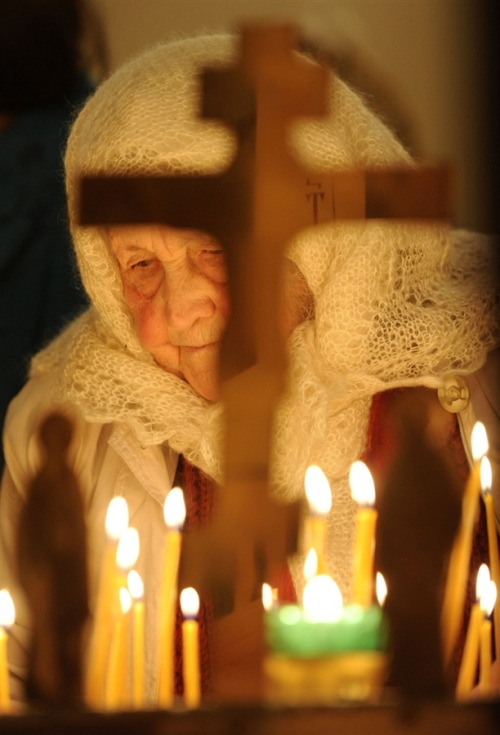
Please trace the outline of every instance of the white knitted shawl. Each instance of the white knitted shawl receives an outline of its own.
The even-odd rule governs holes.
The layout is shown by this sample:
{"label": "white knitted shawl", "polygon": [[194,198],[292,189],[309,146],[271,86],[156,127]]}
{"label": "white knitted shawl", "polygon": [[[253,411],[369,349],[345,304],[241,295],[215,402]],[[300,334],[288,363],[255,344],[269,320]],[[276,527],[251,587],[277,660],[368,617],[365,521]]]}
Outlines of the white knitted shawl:
{"label": "white knitted shawl", "polygon": [[[349,467],[363,451],[372,396],[377,392],[399,386],[423,385],[436,388],[445,373],[468,373],[480,367],[494,339],[492,267],[487,243],[462,231],[449,236],[445,227],[369,222],[323,226],[299,235],[291,246],[290,255],[303,273],[315,298],[315,317],[299,326],[290,339],[290,388],[277,417],[273,477],[277,490],[287,498],[302,494],[305,466],[319,463],[330,479],[334,497],[329,532],[331,568],[344,593],[349,589],[354,508],[347,482]],[[79,227],[75,217],[77,177],[83,173],[145,173],[219,171],[229,160],[234,147],[230,135],[218,125],[197,120],[199,90],[196,71],[206,65],[235,59],[235,38],[213,35],[161,45],[123,66],[97,90],[79,115],[72,129],[66,156],[67,185],[72,229],[79,267],[93,306],[33,361],[33,374],[52,370],[57,376],[58,400],[69,401],[89,422],[127,421],[144,445],[167,443],[217,480],[221,479],[220,443],[222,409],[200,398],[185,382],[159,368],[139,344],[123,295],[118,269],[101,230]],[[331,75],[331,116],[325,121],[294,125],[292,139],[308,164],[333,167],[412,165],[407,153],[353,91]]]}

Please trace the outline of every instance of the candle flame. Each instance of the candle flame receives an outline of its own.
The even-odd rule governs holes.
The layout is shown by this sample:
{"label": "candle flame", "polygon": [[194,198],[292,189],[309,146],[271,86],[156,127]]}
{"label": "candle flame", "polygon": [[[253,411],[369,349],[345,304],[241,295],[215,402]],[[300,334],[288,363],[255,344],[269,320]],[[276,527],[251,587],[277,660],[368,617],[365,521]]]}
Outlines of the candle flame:
{"label": "candle flame", "polygon": [[375,582],[376,590],[376,596],[379,606],[383,608],[387,595],[387,586],[386,581],[382,573],[378,572],[376,574],[376,584]]}
{"label": "candle flame", "polygon": [[471,448],[474,461],[478,461],[485,455],[489,448],[489,444],[485,427],[483,423],[477,420],[473,427],[471,437]]}
{"label": "candle flame", "polygon": [[0,589],[0,627],[9,628],[15,621],[15,607],[11,595],[7,589]]}
{"label": "candle flame", "polygon": [[273,588],[267,583],[263,583],[261,592],[262,596],[262,603],[265,611],[268,612],[272,609],[274,602],[274,597]]}
{"label": "candle flame", "polygon": [[483,493],[491,492],[492,482],[492,470],[490,461],[487,456],[483,456],[481,460],[480,467],[480,476],[481,486]]}
{"label": "candle flame", "polygon": [[106,515],[105,524],[105,528],[108,538],[117,541],[128,526],[129,520],[128,506],[126,500],[120,496],[116,496],[109,503]]}
{"label": "candle flame", "polygon": [[343,602],[342,595],[339,588],[333,579],[328,575],[322,574],[314,577],[307,582],[304,589],[302,603],[303,601],[304,615],[310,622],[335,622],[341,618],[343,610]]}
{"label": "candle flame", "polygon": [[139,534],[136,528],[128,527],[121,536],[118,545],[116,555],[116,562],[118,567],[123,570],[127,570],[134,566],[138,558],[140,550],[140,545]]}
{"label": "candle flame", "polygon": [[135,570],[130,570],[127,576],[127,583],[128,589],[133,600],[138,600],[143,599],[144,595],[144,584],[140,574]]}
{"label": "candle flame", "polygon": [[180,594],[180,605],[182,613],[185,618],[194,618],[198,615],[200,603],[198,594],[193,587],[187,587],[182,590]]}
{"label": "candle flame", "polygon": [[306,469],[304,482],[306,495],[309,505],[310,511],[315,514],[322,515],[326,515],[330,512],[332,505],[332,496],[331,489],[326,476],[319,466],[315,465],[311,465]]}
{"label": "candle flame", "polygon": [[476,581],[476,597],[477,601],[480,601],[482,595],[486,589],[490,581],[490,574],[489,567],[484,563],[479,566]]}
{"label": "candle flame", "polygon": [[371,473],[367,466],[364,462],[358,460],[351,465],[349,477],[352,498],[359,504],[365,506],[373,506],[375,502],[375,489]]}
{"label": "candle flame", "polygon": [[180,487],[173,487],[168,493],[165,500],[163,510],[165,523],[170,530],[181,530],[184,524],[186,516],[186,509],[183,492]]}
{"label": "candle flame", "polygon": [[130,611],[132,604],[132,599],[130,594],[126,587],[121,586],[119,592],[120,604],[121,610],[123,615],[126,615]]}
{"label": "candle flame", "polygon": [[306,582],[316,575],[318,567],[318,558],[316,550],[311,547],[305,559],[303,571]]}
{"label": "candle flame", "polygon": [[497,588],[495,583],[493,580],[489,580],[488,584],[482,594],[480,600],[480,608],[484,613],[486,618],[491,615],[496,602],[497,594]]}

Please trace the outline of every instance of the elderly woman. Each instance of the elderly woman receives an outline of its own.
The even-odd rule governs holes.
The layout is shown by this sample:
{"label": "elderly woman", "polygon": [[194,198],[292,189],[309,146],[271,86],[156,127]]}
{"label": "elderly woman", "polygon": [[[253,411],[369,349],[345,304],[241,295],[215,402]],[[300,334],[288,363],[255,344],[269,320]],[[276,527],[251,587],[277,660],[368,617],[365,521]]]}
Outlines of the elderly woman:
{"label": "elderly woman", "polygon": [[[66,176],[73,238],[80,272],[92,306],[33,360],[30,381],[11,405],[5,433],[6,472],[1,492],[2,584],[16,590],[11,576],[16,523],[28,485],[40,462],[36,434],[43,415],[60,406],[75,423],[70,459],[84,496],[89,531],[91,603],[93,607],[105,543],[104,522],[109,501],[118,494],[128,501],[131,524],[140,530],[141,548],[138,564],[146,589],[146,690],[152,703],[157,695],[157,611],[165,528],[161,506],[169,489],[178,482],[186,490],[189,527],[208,521],[215,484],[222,480],[220,451],[221,419],[217,374],[218,350],[230,310],[224,254],[216,241],[200,231],[163,226],[85,228],[78,224],[77,189],[79,176],[91,173],[122,174],[201,173],[218,171],[230,160],[233,150],[229,135],[218,126],[197,119],[198,71],[205,66],[234,60],[236,39],[224,36],[208,36],[161,45],[122,67],[96,91],[73,125],[66,156]],[[306,465],[320,463],[331,483],[335,500],[329,524],[329,555],[334,575],[346,596],[349,592],[354,511],[348,484],[349,467],[373,441],[372,401],[375,395],[396,388],[437,388],[447,373],[472,374],[485,363],[487,353],[494,345],[493,289],[488,244],[461,231],[450,236],[444,227],[367,222],[325,225],[299,235],[289,249],[290,270],[305,286],[306,298],[291,319],[289,387],[277,415],[272,479],[276,492],[287,499],[301,496]],[[313,163],[334,167],[412,165],[408,154],[351,89],[331,76],[331,113],[326,121],[304,123],[293,132],[296,146]],[[14,630],[10,658],[14,674],[22,678],[29,623],[18,595],[18,623]]]}

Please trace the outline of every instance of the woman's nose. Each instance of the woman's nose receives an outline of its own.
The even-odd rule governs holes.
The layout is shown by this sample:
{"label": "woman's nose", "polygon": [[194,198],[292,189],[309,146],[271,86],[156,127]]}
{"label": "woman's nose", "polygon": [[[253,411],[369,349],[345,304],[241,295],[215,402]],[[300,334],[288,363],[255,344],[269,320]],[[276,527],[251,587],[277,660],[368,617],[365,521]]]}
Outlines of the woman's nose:
{"label": "woman's nose", "polygon": [[213,315],[216,307],[213,299],[212,290],[209,281],[199,274],[186,273],[181,276],[177,274],[168,278],[166,284],[165,307],[166,316],[169,327],[176,331],[184,331],[192,327],[198,320],[207,319]]}

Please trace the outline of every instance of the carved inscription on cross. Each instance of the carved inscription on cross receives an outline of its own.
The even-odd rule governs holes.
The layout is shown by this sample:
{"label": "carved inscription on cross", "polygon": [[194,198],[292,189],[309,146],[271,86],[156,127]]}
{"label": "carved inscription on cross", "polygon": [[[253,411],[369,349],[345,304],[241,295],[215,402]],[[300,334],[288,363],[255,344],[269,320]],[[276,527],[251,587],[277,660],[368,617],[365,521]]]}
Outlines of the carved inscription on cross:
{"label": "carved inscription on cross", "polygon": [[[295,30],[288,26],[256,26],[242,29],[240,57],[232,67],[204,71],[201,117],[219,119],[236,133],[238,149],[231,165],[218,175],[142,177],[84,177],[81,183],[81,224],[88,225],[163,223],[208,231],[223,245],[227,256],[232,304],[232,313],[222,348],[221,373],[226,422],[225,468],[224,487],[213,528],[199,541],[184,572],[187,580],[195,583],[216,573],[236,580],[236,606],[252,599],[261,576],[256,564],[256,551],[266,567],[285,558],[293,546],[298,508],[279,506],[268,497],[269,449],[274,409],[284,384],[285,356],[278,325],[279,287],[284,252],[289,240],[305,227],[335,219],[393,218],[436,219],[448,217],[448,171],[440,168],[408,168],[399,170],[317,171],[299,163],[285,144],[288,126],[296,117],[316,118],[327,114],[328,70],[295,54]],[[224,565],[223,560],[236,560],[236,565]],[[257,120],[254,137],[252,119]]]}

